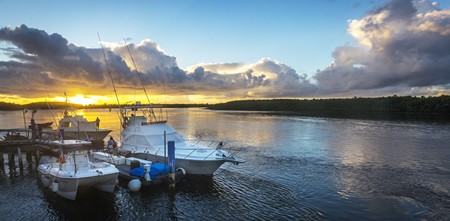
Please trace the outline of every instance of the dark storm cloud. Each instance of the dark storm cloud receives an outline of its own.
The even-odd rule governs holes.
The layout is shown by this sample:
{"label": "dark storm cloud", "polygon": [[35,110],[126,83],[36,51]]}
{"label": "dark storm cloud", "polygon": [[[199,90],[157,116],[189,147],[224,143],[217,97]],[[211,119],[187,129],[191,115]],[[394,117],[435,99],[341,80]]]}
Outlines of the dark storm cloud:
{"label": "dark storm cloud", "polygon": [[0,40],[8,41],[15,45],[26,53],[31,54],[38,55],[42,57],[52,59],[61,57],[65,55],[68,51],[67,40],[60,35],[56,33],[49,35],[44,31],[35,29],[30,29],[26,25],[22,25],[14,29],[6,28],[2,28],[0,31]]}
{"label": "dark storm cloud", "polygon": [[[28,28],[25,24],[15,28],[4,28],[0,29],[0,41],[5,41],[17,47],[15,48],[6,48],[6,53],[14,60],[1,63],[2,76],[10,81],[2,81],[2,87],[9,88],[10,93],[23,93],[19,87],[24,86],[29,88],[28,94],[38,93],[49,87],[61,89],[79,86],[85,86],[90,85],[90,82],[104,82],[102,64],[93,60],[92,57],[87,54],[85,49],[69,44],[67,40],[58,34],[48,34],[44,31],[32,28]],[[11,84],[18,81],[23,83],[15,85]],[[38,95],[43,97],[43,94]]]}
{"label": "dark storm cloud", "polygon": [[[398,92],[408,94],[414,87],[438,87],[444,90],[450,82],[450,35],[450,11],[438,10],[435,3],[424,1],[395,0],[361,18],[350,22],[349,31],[362,46],[345,46],[337,48],[333,53],[334,63],[322,71],[318,72],[315,77],[321,92],[325,94],[332,94],[336,93],[345,94],[359,93],[363,91],[376,90],[381,94],[384,89],[388,93]],[[424,88],[420,91],[432,91],[432,90]]]}

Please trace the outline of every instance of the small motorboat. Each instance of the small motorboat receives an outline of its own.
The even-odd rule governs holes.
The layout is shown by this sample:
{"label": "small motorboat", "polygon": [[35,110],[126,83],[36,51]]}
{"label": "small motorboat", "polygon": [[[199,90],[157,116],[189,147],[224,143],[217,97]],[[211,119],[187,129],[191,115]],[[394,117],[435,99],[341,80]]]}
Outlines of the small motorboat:
{"label": "small motorboat", "polygon": [[[139,179],[139,185],[145,187],[158,185],[163,184],[173,184],[178,182],[187,174],[183,168],[176,168],[174,175],[174,180],[171,180],[169,173],[169,167],[167,164],[159,163],[153,163],[150,161],[132,157],[127,157],[119,155],[114,155],[110,153],[106,152],[93,152],[91,156],[95,159],[92,161],[101,161],[110,163],[115,165],[119,172],[119,177],[131,183]],[[133,190],[134,192],[140,188]]]}
{"label": "small motorboat", "polygon": [[59,121],[58,130],[59,131],[63,132],[64,139],[71,139],[102,140],[113,130],[107,129],[101,129],[97,126],[99,126],[99,119],[95,121],[89,121],[81,115],[73,114],[69,114],[70,113],[65,109],[63,116]]}
{"label": "small motorboat", "polygon": [[[69,152],[65,155],[61,154],[58,162],[40,164],[37,169],[38,171],[39,177],[44,187],[49,187],[52,191],[65,198],[71,200],[75,200],[77,196],[77,192],[80,187],[93,187],[106,192],[112,193],[115,188],[119,172],[119,170],[112,164],[105,162],[91,162],[89,159],[89,151],[87,150]],[[79,142],[74,142],[66,140],[60,145],[70,145],[79,144]]]}

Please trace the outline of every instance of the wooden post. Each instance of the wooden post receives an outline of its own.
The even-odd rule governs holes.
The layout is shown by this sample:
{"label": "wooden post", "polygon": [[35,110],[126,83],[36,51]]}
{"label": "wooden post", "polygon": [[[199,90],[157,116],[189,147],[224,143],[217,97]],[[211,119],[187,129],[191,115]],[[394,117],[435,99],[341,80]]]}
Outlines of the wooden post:
{"label": "wooden post", "polygon": [[27,151],[26,154],[26,158],[27,162],[32,162],[32,156],[31,152]]}
{"label": "wooden post", "polygon": [[20,175],[23,175],[23,164],[22,153],[20,147],[18,149],[18,159],[19,165]]}
{"label": "wooden post", "polygon": [[8,152],[8,159],[9,165],[10,167],[14,167],[15,164],[14,159],[14,152]]}
{"label": "wooden post", "polygon": [[35,157],[36,167],[40,166],[39,165],[40,159],[40,150],[39,149],[35,151]]}
{"label": "wooden post", "polygon": [[23,166],[22,153],[20,148],[19,146],[17,150],[18,156],[18,160],[19,164],[22,164]]}
{"label": "wooden post", "polygon": [[4,162],[4,153],[2,152],[0,152],[0,164],[3,164]]}

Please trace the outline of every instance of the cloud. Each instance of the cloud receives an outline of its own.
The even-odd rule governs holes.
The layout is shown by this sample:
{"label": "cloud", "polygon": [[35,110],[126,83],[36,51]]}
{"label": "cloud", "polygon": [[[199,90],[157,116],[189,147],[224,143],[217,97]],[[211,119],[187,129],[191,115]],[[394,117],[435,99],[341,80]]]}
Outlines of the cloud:
{"label": "cloud", "polygon": [[212,85],[220,91],[226,91],[228,95],[232,96],[249,97],[293,97],[310,96],[315,93],[316,88],[305,75],[298,75],[295,70],[287,65],[275,60],[268,58],[264,58],[254,64],[228,63],[202,64],[188,68],[190,72],[189,76],[198,83],[200,79],[208,80],[208,85]]}
{"label": "cloud", "polygon": [[355,94],[359,96],[377,91],[379,96],[384,91],[390,93],[409,94],[412,90],[419,91],[441,91],[435,88],[447,88],[450,83],[450,31],[450,10],[439,10],[438,4],[424,0],[417,1],[403,0],[394,0],[358,19],[350,21],[348,31],[358,42],[359,46],[343,46],[338,48],[333,52],[334,62],[322,71],[317,72],[314,78],[317,82],[320,93],[325,94],[335,94],[348,95]]}
{"label": "cloud", "polygon": [[[112,90],[109,74],[110,73],[119,92],[124,94],[135,93],[136,89],[140,89],[140,78],[149,93],[156,94],[183,95],[201,95],[231,97],[270,97],[303,96],[312,94],[316,88],[306,77],[298,75],[295,70],[280,62],[267,58],[261,60],[253,64],[204,64],[197,65],[189,70],[184,70],[178,67],[175,57],[168,55],[155,43],[149,40],[142,41],[138,44],[120,44],[103,42],[105,49],[109,70],[106,66],[101,48],[86,48],[76,46],[58,34],[48,34],[44,31],[22,25],[15,28],[4,28],[0,30],[0,40],[7,42],[17,47],[5,49],[11,57],[15,57],[17,61],[7,61],[0,63],[0,74],[7,80],[0,83],[1,89],[12,94],[43,96],[47,94],[47,89],[65,91],[82,87],[84,94],[110,94]],[[26,85],[27,90],[23,90],[18,85]]]}
{"label": "cloud", "polygon": [[168,54],[156,43],[147,39],[135,44],[114,43],[102,42],[106,52],[109,70],[104,60],[102,48],[87,48],[74,45],[58,33],[49,34],[44,31],[23,25],[13,28],[7,27],[0,29],[0,41],[5,42],[7,46],[0,49],[3,53],[12,59],[8,61],[0,61],[0,92],[4,95],[18,95],[22,97],[46,97],[49,91],[62,93],[66,91],[70,94],[108,95],[113,92],[109,72],[120,95],[133,94],[144,84],[149,94],[194,96],[193,95],[226,99],[247,98],[317,97],[346,96],[415,95],[435,95],[448,92],[450,85],[450,20],[450,10],[440,10],[438,4],[425,0],[393,0],[369,12],[361,18],[349,21],[347,31],[356,40],[357,44],[337,47],[332,53],[334,61],[322,70],[316,72],[312,78],[299,74],[288,65],[271,58],[263,58],[253,63],[218,63],[198,64],[186,69],[180,68],[175,57]]}
{"label": "cloud", "polygon": [[93,84],[90,82],[104,82],[104,78],[101,64],[95,61],[86,53],[86,49],[69,44],[67,40],[58,34],[48,34],[44,31],[27,27],[25,24],[15,28],[4,28],[0,29],[0,41],[6,41],[16,47],[3,49],[15,60],[0,62],[0,75],[2,79],[0,87],[12,94],[18,94],[23,96],[42,97],[47,94],[49,88],[62,90],[69,90],[73,88],[85,87]]}
{"label": "cloud", "polygon": [[[114,53],[119,55],[129,64],[133,64],[132,60],[134,60],[138,70],[142,72],[149,72],[156,68],[170,68],[178,66],[175,57],[167,55],[158,45],[150,40],[147,39],[142,41],[136,45],[132,43],[128,44],[128,48],[126,45],[118,45],[111,48],[114,52]],[[128,49],[130,50],[131,54],[128,52]],[[134,65],[130,66],[134,69]]]}

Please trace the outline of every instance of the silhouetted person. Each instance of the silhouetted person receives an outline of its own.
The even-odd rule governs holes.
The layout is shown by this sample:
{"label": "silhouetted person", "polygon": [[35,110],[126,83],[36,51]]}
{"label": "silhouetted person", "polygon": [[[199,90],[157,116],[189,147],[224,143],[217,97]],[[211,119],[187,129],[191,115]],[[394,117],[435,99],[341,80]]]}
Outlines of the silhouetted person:
{"label": "silhouetted person", "polygon": [[95,123],[96,121],[96,128],[99,129],[99,126],[100,120],[97,116]]}

